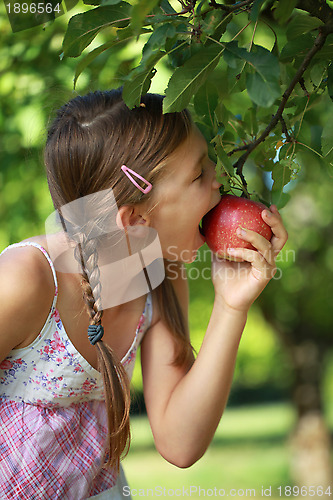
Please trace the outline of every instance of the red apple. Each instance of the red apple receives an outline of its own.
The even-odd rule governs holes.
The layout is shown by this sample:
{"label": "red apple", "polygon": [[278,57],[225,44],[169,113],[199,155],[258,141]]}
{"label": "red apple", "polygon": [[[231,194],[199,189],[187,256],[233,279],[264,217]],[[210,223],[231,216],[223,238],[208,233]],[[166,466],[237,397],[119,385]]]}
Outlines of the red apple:
{"label": "red apple", "polygon": [[227,248],[242,248],[255,249],[250,243],[243,240],[238,237],[236,231],[239,226],[256,232],[262,235],[269,241],[272,236],[271,228],[265,223],[261,215],[262,211],[267,207],[261,203],[250,200],[249,199],[227,194],[223,195],[218,205],[205,215],[202,221],[202,230],[209,248],[220,257],[239,261],[242,259],[232,258],[227,253]]}

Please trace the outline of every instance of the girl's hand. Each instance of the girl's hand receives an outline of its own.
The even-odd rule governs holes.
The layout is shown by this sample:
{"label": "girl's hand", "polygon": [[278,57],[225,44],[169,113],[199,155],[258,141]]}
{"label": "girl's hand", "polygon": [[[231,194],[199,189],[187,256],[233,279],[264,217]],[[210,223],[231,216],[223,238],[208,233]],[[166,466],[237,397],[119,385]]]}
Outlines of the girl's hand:
{"label": "girl's hand", "polygon": [[238,248],[232,250],[228,250],[229,256],[241,258],[245,262],[233,262],[213,256],[212,261],[212,278],[215,290],[216,297],[222,300],[223,305],[233,310],[247,312],[250,306],[259,295],[274,275],[276,271],[275,261],[277,256],[287,241],[288,236],[280,215],[275,205],[271,205],[270,210],[266,209],[262,212],[263,220],[270,226],[273,233],[271,241],[266,240],[264,237],[253,231],[249,230],[243,231],[239,228],[237,231],[240,238],[251,243],[257,250]]}

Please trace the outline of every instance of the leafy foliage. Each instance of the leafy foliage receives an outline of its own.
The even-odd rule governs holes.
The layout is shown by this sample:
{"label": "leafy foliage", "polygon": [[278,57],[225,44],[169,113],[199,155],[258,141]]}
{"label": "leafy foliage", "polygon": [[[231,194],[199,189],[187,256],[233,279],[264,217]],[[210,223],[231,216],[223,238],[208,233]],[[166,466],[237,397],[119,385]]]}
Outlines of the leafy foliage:
{"label": "leafy foliage", "polygon": [[[39,26],[13,33],[6,12],[4,4],[0,4],[0,123],[1,144],[0,151],[0,251],[6,246],[31,236],[45,233],[45,219],[54,210],[46,181],[42,152],[45,142],[45,130],[56,109],[73,97],[73,76],[77,68],[77,60],[73,58],[65,58],[59,61],[66,25],[65,16],[57,18],[55,22],[45,27]],[[119,67],[119,58],[114,49],[113,61],[109,62],[108,70],[102,75],[104,51],[89,69],[89,80],[86,75],[81,75],[80,91],[87,92],[91,89],[91,82],[99,80],[98,86],[107,87],[111,75]]]}
{"label": "leafy foliage", "polygon": [[[171,75],[165,89],[164,112],[179,111],[186,107],[190,108],[197,124],[210,144],[210,153],[217,162],[219,173],[227,172],[227,179],[221,178],[225,190],[240,190],[243,196],[255,195],[249,188],[243,170],[248,164],[249,155],[261,172],[272,172],[273,184],[266,201],[274,202],[281,208],[288,199],[284,188],[303,166],[299,152],[306,150],[315,155],[331,175],[333,168],[333,140],[328,123],[321,126],[321,147],[313,144],[308,118],[310,109],[318,103],[326,91],[333,100],[333,9],[323,0],[281,0],[277,2],[261,0],[217,3],[213,0],[134,0],[130,3],[120,0],[86,0],[85,4],[92,4],[95,8],[73,16],[69,22],[63,44],[63,55],[74,57],[82,56],[75,73],[75,84],[81,73],[102,53],[116,51],[143,37],[145,43],[141,60],[128,65],[127,70],[120,72],[124,98],[129,107],[139,106],[142,94],[148,91],[155,76],[157,63],[163,60],[170,69]],[[89,45],[102,30],[107,41],[89,51]],[[269,36],[262,37],[263,28],[269,31]],[[230,99],[239,104],[230,107]]]}

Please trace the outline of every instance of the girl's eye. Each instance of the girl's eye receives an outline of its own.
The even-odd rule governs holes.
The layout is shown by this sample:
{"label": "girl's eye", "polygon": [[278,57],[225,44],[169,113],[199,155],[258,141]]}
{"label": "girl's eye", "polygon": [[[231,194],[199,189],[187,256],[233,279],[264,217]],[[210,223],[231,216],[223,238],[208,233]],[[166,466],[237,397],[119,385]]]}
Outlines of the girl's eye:
{"label": "girl's eye", "polygon": [[203,176],[203,172],[204,174],[203,170],[202,170],[200,175],[196,178],[195,178],[193,182],[195,182],[197,180],[201,179]]}

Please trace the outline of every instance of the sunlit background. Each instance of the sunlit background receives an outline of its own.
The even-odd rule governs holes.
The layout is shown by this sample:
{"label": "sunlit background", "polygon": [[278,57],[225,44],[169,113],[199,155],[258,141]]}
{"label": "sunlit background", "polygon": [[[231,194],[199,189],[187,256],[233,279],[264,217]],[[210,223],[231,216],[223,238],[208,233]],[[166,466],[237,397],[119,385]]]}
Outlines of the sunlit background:
{"label": "sunlit background", "polygon": [[[250,497],[250,488],[260,498],[263,487],[272,499],[291,495],[285,489],[297,476],[297,457],[294,452],[294,441],[303,437],[292,435],[300,406],[313,398],[320,399],[320,418],[332,434],[333,428],[333,307],[333,195],[332,180],[312,155],[308,160],[304,152],[305,165],[298,177],[287,186],[291,199],[282,212],[289,234],[289,241],[278,262],[279,274],[251,310],[240,347],[233,385],[227,409],[211,445],[205,456],[190,469],[180,470],[165,462],[156,452],[142,401],[142,385],[139,362],[133,378],[134,408],[132,419],[132,446],[124,465],[130,486],[138,490],[159,487],[162,496],[184,489],[184,496],[191,492],[191,498],[213,495],[214,489],[235,490],[234,498]],[[73,81],[77,59],[59,59],[66,23],[73,13],[88,8],[82,4],[44,28],[40,26],[12,34],[3,3],[0,6],[0,134],[0,251],[8,245],[44,232],[44,221],[53,210],[44,173],[43,148],[47,124],[55,109],[77,93],[119,86],[129,68],[139,61],[144,40],[111,54],[103,53],[79,78],[74,92]],[[188,266],[190,290],[190,321],[193,346],[199,351],[213,304],[213,288],[203,269],[210,268],[209,254],[204,246],[193,264]],[[264,194],[270,189],[270,180],[249,161],[244,171],[251,190]],[[303,132],[316,140],[316,127],[320,126],[325,115],[332,112],[332,103],[324,99],[320,105],[311,110],[313,127]],[[164,63],[159,63],[150,91],[163,93],[171,71]],[[310,422],[308,430],[309,442],[304,442],[304,454],[315,468],[319,460]],[[270,48],[274,42],[272,32],[263,24],[256,32],[256,42]],[[230,99],[226,98],[226,106],[236,114],[248,103],[246,95],[238,94]],[[93,42],[97,47],[108,33],[102,33]],[[325,435],[317,421],[314,425],[320,438]],[[298,379],[305,369],[308,375],[298,387]],[[252,35],[244,31],[243,40]]]}

